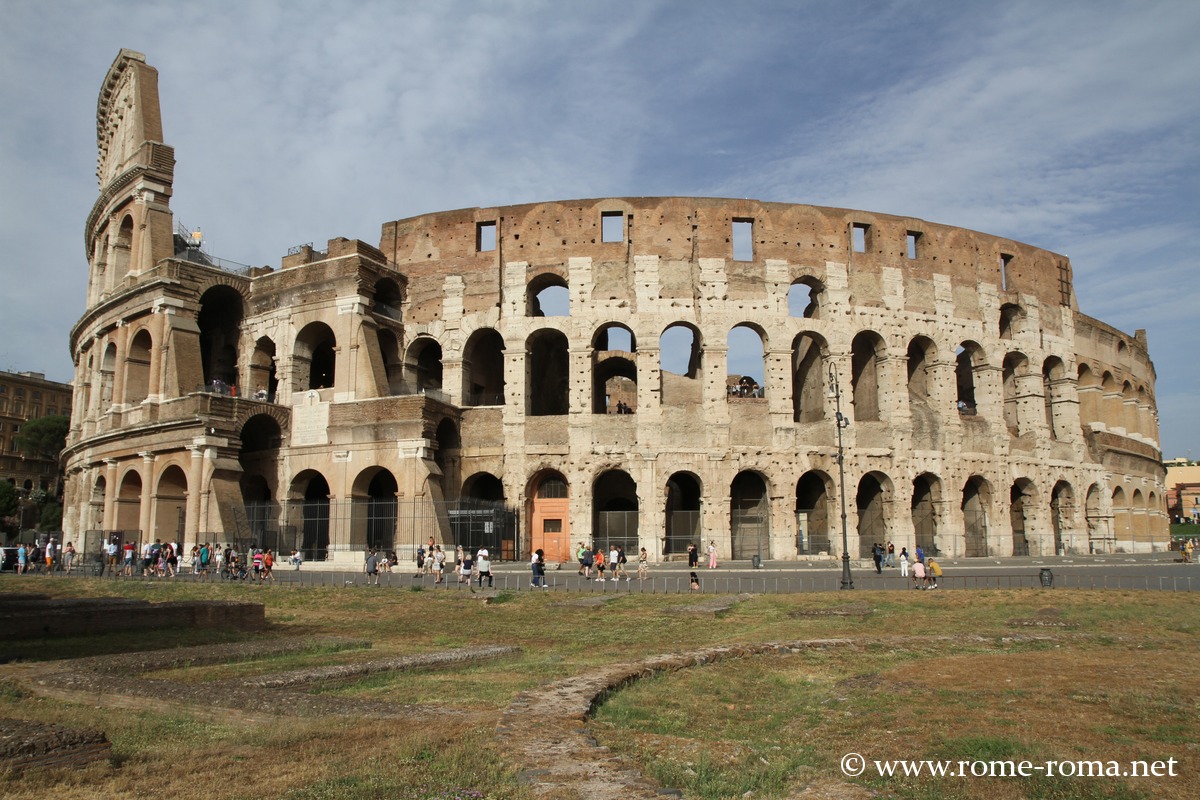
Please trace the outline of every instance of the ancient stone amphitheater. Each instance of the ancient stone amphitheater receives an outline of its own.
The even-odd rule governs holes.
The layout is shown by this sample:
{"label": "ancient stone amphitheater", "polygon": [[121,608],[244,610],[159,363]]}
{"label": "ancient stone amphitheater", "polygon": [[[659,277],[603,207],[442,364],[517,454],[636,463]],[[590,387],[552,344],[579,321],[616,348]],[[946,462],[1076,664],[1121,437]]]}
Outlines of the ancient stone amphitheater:
{"label": "ancient stone amphitheater", "polygon": [[1168,542],[1152,366],[1142,330],[1130,336],[1078,311],[1069,259],[1013,240],[914,219],[863,211],[713,198],[602,198],[434,213],[385,223],[378,245],[343,239],[291,248],[279,267],[247,267],[210,256],[170,212],[175,153],[163,142],[155,71],[140,54],[122,50],[104,81],[98,107],[99,196],[85,226],[90,272],[87,310],[71,333],[76,389],[69,446],[66,533],[95,553],[102,538],[258,543],[334,564],[359,564],[365,547],[396,550],[404,560],[431,537],[444,547],[488,545],[506,558],[526,558],[534,547],[567,561],[582,540],[662,558],[713,542],[720,558],[834,558],[842,553],[843,516],[853,558],[880,541],[955,557],[1157,550]]}

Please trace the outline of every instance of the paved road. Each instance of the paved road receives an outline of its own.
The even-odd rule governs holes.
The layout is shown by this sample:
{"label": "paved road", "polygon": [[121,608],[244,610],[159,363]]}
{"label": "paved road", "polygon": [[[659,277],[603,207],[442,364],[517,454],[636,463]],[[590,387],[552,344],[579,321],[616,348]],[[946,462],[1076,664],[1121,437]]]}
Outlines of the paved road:
{"label": "paved road", "polygon": [[[939,587],[950,590],[1014,588],[1039,588],[1042,568],[1051,569],[1054,588],[1110,589],[1200,592],[1200,565],[1179,563],[1173,553],[1062,557],[940,560],[945,572]],[[842,575],[840,561],[815,562],[765,562],[761,568],[754,570],[749,562],[726,562],[716,570],[698,569],[702,593],[783,593],[839,590]],[[629,581],[588,581],[577,575],[574,563],[547,570],[548,591],[590,593],[689,593],[689,571],[683,563],[653,564],[647,581],[639,581],[633,571]],[[360,572],[332,571],[307,563],[298,572],[284,565],[275,571],[280,586],[327,586],[364,587],[366,577]],[[911,579],[901,577],[898,569],[886,568],[878,575],[870,562],[852,561],[852,578],[855,590],[911,590]],[[435,585],[431,576],[416,578],[411,564],[394,573],[381,575],[382,591],[420,587],[424,591],[469,591],[450,574],[443,584]],[[494,563],[494,589],[532,592],[529,568],[523,563]],[[36,581],[40,576],[11,576],[13,580]],[[172,580],[191,581],[190,574]]]}

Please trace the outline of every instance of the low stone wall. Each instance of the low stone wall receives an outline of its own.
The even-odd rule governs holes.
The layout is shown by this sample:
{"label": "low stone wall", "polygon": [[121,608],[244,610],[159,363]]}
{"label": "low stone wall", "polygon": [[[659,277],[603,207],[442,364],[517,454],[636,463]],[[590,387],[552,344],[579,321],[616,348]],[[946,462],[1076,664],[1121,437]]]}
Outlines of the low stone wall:
{"label": "low stone wall", "polygon": [[130,630],[153,630],[177,627],[202,628],[228,628],[250,631],[266,628],[264,604],[220,601],[196,601],[151,603],[146,601],[119,599],[53,599],[22,595],[11,601],[6,596],[4,607],[0,614],[0,641],[65,636],[93,635]]}
{"label": "low stone wall", "polygon": [[7,770],[20,771],[32,768],[67,767],[79,767],[94,761],[107,758],[111,752],[111,744],[104,733],[99,731],[70,729],[50,724],[44,724],[22,720],[0,719],[0,773]]}

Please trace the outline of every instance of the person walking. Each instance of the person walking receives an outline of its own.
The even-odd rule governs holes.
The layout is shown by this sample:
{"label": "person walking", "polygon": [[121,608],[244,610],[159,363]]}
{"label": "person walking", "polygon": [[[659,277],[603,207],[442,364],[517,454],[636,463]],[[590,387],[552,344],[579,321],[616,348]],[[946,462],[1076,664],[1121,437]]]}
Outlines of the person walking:
{"label": "person walking", "polygon": [[883,548],[879,543],[874,543],[872,547],[872,555],[873,561],[877,574],[882,574]]}
{"label": "person walking", "polygon": [[708,548],[708,569],[717,569],[717,549],[714,541],[710,541]]}
{"label": "person walking", "polygon": [[493,588],[493,576],[491,571],[490,554],[486,547],[481,547],[476,554],[476,562],[478,573],[478,585],[481,589],[485,576],[488,582],[488,588]]}
{"label": "person walking", "polygon": [[909,573],[909,558],[906,547],[902,547],[899,557],[899,564],[902,577],[907,577]]}
{"label": "person walking", "polygon": [[[435,545],[433,550],[432,567],[435,579],[434,583],[439,584],[443,582],[446,556],[440,545]],[[427,558],[427,564],[430,559]]]}
{"label": "person walking", "polygon": [[627,558],[622,545],[616,546],[617,556],[613,570],[613,576],[614,580],[618,580],[623,576],[627,583],[630,579],[626,569]]}
{"label": "person walking", "polygon": [[648,554],[646,548],[642,546],[638,558],[638,573],[639,581],[644,581],[648,576]]}
{"label": "person walking", "polygon": [[378,570],[378,557],[374,549],[367,551],[364,563],[364,573],[366,576],[366,585],[379,585]]}
{"label": "person walking", "polygon": [[688,566],[690,570],[698,568],[698,549],[694,543],[689,542],[687,549]]}
{"label": "person walking", "polygon": [[62,560],[64,573],[68,575],[72,572],[76,551],[72,542],[67,542],[63,550]]}
{"label": "person walking", "polygon": [[896,567],[895,558],[895,550],[893,542],[889,541],[886,547],[886,554],[884,566],[891,567]]}

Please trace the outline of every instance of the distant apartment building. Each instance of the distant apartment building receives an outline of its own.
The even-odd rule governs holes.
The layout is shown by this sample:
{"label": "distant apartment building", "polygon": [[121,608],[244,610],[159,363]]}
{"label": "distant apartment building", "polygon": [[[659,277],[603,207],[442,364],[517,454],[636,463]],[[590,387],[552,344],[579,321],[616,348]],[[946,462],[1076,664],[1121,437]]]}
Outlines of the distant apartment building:
{"label": "distant apartment building", "polygon": [[48,380],[40,372],[0,372],[0,479],[26,490],[40,488],[57,494],[59,472],[58,459],[28,458],[17,449],[16,439],[25,422],[45,416],[69,415],[72,402],[72,385]]}

